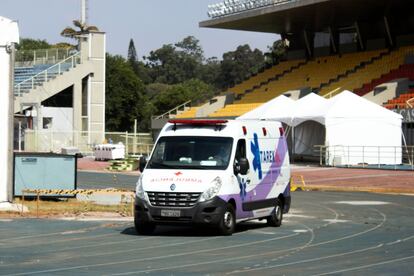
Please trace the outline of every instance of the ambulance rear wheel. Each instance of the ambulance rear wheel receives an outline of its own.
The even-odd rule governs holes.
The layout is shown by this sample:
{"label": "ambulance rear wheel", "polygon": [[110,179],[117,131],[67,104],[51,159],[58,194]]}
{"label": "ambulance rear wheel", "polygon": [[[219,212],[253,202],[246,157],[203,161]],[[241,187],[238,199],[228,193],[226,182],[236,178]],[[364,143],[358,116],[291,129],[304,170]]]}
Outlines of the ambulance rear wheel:
{"label": "ambulance rear wheel", "polygon": [[283,218],[283,208],[282,204],[280,200],[276,200],[276,205],[270,216],[267,219],[267,223],[268,225],[273,227],[277,227],[281,226]]}
{"label": "ambulance rear wheel", "polygon": [[234,232],[236,223],[235,216],[235,212],[233,207],[231,204],[227,204],[222,214],[218,227],[220,234],[225,235],[230,235]]}

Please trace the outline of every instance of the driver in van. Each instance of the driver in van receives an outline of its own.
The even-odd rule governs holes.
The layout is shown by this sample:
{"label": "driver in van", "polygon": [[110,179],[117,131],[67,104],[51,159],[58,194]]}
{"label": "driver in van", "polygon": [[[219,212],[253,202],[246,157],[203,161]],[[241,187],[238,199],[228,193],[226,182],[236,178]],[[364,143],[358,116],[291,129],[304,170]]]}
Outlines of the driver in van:
{"label": "driver in van", "polygon": [[220,146],[214,156],[209,157],[209,160],[213,160],[217,161],[218,165],[225,164],[229,157],[230,153],[230,148],[225,146]]}

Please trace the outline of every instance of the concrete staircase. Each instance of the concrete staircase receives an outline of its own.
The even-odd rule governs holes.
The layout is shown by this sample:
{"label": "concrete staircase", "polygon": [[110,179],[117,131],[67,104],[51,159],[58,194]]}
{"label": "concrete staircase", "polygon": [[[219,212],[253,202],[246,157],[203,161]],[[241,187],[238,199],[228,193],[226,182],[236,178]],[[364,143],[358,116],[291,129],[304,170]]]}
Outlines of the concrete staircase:
{"label": "concrete staircase", "polygon": [[[42,65],[47,68],[42,71],[38,72],[34,69],[22,68],[16,68],[15,73],[29,74],[28,71],[32,71],[36,72],[33,76],[25,79],[15,84],[14,91],[15,96],[14,107],[15,113],[21,112],[31,104],[39,104],[43,101],[55,95],[70,86],[74,84],[74,80],[79,80],[91,73],[92,69],[89,63],[82,61],[80,53],[77,53],[52,66]],[[16,81],[19,80],[19,74],[15,76]]]}

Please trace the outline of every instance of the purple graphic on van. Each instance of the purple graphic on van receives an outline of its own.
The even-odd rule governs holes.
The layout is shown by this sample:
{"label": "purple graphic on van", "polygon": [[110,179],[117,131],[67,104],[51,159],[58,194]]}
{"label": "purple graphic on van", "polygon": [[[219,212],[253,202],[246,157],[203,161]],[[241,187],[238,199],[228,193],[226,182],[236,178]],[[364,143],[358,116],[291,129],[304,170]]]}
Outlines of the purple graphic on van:
{"label": "purple graphic on van", "polygon": [[263,179],[262,178],[262,167],[261,162],[260,149],[259,144],[258,137],[257,133],[254,133],[253,138],[253,142],[250,143],[251,151],[254,157],[252,161],[254,171],[257,171],[259,180]]}
{"label": "purple graphic on van", "polygon": [[244,178],[240,178],[240,180],[238,176],[238,180],[240,189],[240,196],[242,201],[244,201],[246,197],[247,193],[246,192],[246,180]]}
{"label": "purple graphic on van", "polygon": [[232,198],[236,200],[236,218],[245,218],[254,216],[252,211],[242,211],[242,205],[243,201],[250,201],[253,197],[261,199],[266,199],[277,180],[280,175],[281,167],[285,158],[287,151],[287,145],[285,137],[281,137],[278,142],[275,153],[275,156],[267,173],[261,180],[255,188],[256,193],[255,196],[253,190],[249,192],[244,192],[244,197],[242,201],[241,193],[239,194],[221,195],[219,197],[226,201]]}

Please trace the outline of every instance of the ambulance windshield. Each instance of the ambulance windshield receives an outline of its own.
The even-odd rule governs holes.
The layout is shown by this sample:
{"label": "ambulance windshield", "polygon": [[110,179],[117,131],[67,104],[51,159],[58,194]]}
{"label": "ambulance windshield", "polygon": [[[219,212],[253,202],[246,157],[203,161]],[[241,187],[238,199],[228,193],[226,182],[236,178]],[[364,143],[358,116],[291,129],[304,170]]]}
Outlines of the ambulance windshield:
{"label": "ambulance windshield", "polygon": [[172,136],[170,137],[161,137],[158,142],[151,158],[148,164],[147,168],[154,169],[195,169],[218,170],[225,170],[229,165],[233,141],[233,138],[227,137],[176,136]]}

